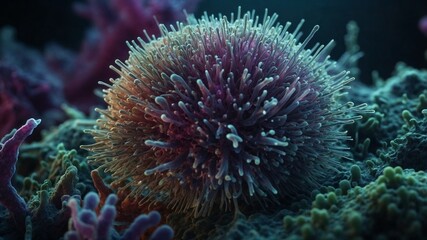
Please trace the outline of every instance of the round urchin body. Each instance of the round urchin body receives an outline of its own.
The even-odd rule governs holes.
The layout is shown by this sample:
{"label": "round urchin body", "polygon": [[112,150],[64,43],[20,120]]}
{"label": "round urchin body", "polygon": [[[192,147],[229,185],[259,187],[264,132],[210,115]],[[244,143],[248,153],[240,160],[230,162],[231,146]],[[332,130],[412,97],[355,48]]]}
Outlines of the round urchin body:
{"label": "round urchin body", "polygon": [[[219,18],[205,16],[198,20],[190,19],[186,25],[180,23],[169,30],[160,24],[162,36],[130,44],[130,57],[125,63],[117,61],[119,68],[111,67],[121,76],[108,85],[104,98],[108,105],[108,109],[100,110],[101,116],[97,123],[97,129],[90,131],[97,143],[85,147],[94,152],[93,160],[113,175],[114,182],[129,190],[131,195],[144,201],[155,201],[159,193],[164,193],[171,208],[182,211],[189,210],[198,216],[208,215],[213,206],[228,210],[242,201],[246,204],[272,202],[291,195],[299,188],[306,189],[316,186],[318,177],[337,166],[335,161],[346,154],[343,142],[349,139],[340,127],[358,118],[351,114],[363,108],[335,102],[335,97],[351,79],[344,72],[334,75],[328,74],[328,69],[333,64],[327,56],[332,45],[316,45],[312,50],[304,48],[318,29],[317,25],[303,42],[298,42],[301,23],[293,33],[288,32],[289,23],[284,26],[275,23],[277,15],[265,16],[261,22],[252,12],[241,16],[240,9],[235,19]],[[149,194],[142,194],[148,188]]]}

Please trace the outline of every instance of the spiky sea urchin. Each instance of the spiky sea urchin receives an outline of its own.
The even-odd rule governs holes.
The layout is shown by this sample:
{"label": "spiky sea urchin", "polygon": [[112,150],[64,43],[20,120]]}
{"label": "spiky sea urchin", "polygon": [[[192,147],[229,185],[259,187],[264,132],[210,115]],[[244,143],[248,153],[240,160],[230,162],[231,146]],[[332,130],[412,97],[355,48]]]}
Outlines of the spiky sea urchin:
{"label": "spiky sea urchin", "polygon": [[[334,64],[327,57],[332,46],[332,41],[325,46],[317,44],[311,49],[304,49],[319,27],[315,26],[304,42],[299,42],[301,23],[292,33],[288,32],[290,22],[285,25],[275,24],[278,15],[267,16],[267,11],[262,21],[253,12],[240,15],[240,8],[235,19],[232,13],[230,21],[225,17],[203,16],[199,21],[188,17],[188,24],[179,23],[168,30],[164,25],[159,25],[162,35],[158,38],[146,36],[150,40],[128,43],[131,57],[125,62],[115,61],[119,68],[111,67],[121,76],[108,85],[104,98],[109,107],[105,110],[96,110],[102,115],[97,122],[97,129],[90,131],[97,143],[84,147],[94,152],[93,160],[113,175],[114,183],[131,191],[131,195],[144,201],[155,201],[159,193],[164,193],[171,208],[181,211],[191,211],[197,216],[209,214],[213,206],[228,210],[240,203],[254,203],[275,202],[293,193],[299,188],[310,188],[317,184],[317,177],[336,167],[336,160],[347,155],[342,143],[350,138],[341,129],[342,125],[352,122],[358,117],[354,113],[362,110],[364,106],[355,106],[351,103],[341,104],[334,99],[351,80],[345,71],[331,76],[327,70]],[[150,194],[142,195],[148,189]]]}

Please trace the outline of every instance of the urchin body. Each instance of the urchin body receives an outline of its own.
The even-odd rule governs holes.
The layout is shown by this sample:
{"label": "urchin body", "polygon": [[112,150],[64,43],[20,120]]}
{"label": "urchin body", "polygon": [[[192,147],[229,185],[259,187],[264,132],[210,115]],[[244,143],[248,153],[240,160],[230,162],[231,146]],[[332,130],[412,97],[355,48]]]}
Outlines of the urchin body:
{"label": "urchin body", "polygon": [[[169,31],[161,25],[162,37],[130,44],[130,58],[124,63],[117,61],[119,69],[113,68],[120,75],[105,92],[104,98],[108,105],[108,109],[100,110],[101,116],[97,123],[98,129],[91,131],[97,143],[86,148],[95,152],[93,159],[110,173],[117,183],[127,182],[125,186],[135,197],[150,201],[156,201],[156,193],[164,193],[171,208],[182,211],[190,210],[197,215],[207,215],[215,204],[227,210],[240,202],[253,203],[273,202],[290,195],[300,188],[306,189],[316,185],[318,177],[335,166],[335,161],[346,154],[342,143],[349,139],[341,129],[342,125],[353,121],[355,117],[347,114],[357,111],[358,107],[337,104],[335,97],[351,79],[344,72],[333,76],[329,75],[327,70],[332,63],[326,57],[332,44],[305,50],[306,46],[318,27],[302,42],[297,41],[300,24],[292,34],[288,32],[289,24],[282,26],[274,23],[278,15],[265,16],[261,23],[251,12],[240,16],[240,10],[235,19],[203,17],[186,25],[181,24]],[[151,193],[142,197],[143,189],[148,189]]]}

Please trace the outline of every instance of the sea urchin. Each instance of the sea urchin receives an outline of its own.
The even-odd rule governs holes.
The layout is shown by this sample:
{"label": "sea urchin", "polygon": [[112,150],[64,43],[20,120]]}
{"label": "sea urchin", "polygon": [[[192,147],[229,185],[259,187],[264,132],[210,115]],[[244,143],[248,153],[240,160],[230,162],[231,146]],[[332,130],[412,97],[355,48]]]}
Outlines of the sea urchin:
{"label": "sea urchin", "polygon": [[214,205],[226,210],[241,204],[276,202],[295,193],[297,189],[307,189],[317,185],[317,178],[337,166],[335,160],[347,155],[343,142],[349,139],[342,127],[358,118],[356,112],[363,111],[364,105],[354,107],[352,103],[341,104],[335,99],[352,79],[345,72],[330,74],[328,70],[334,63],[327,58],[333,41],[325,46],[317,44],[311,49],[304,49],[319,27],[315,26],[304,42],[299,41],[302,21],[292,33],[288,32],[290,23],[284,26],[275,23],[278,15],[267,16],[267,11],[261,22],[253,12],[240,15],[240,8],[235,19],[233,14],[229,20],[225,17],[204,16],[199,20],[189,17],[187,24],[179,23],[168,30],[164,25],[160,25],[161,37],[148,37],[148,42],[141,39],[136,42],[129,43],[130,55],[126,62],[116,61],[118,68],[112,67],[120,76],[107,85],[104,98],[109,107],[104,110],[97,110],[101,115],[96,129],[89,131],[97,142],[84,148],[94,152],[93,161],[112,175],[114,180],[113,184],[129,190],[132,196],[143,201],[156,201],[160,192],[166,197],[170,208],[181,211],[190,211],[199,216],[208,215]]}

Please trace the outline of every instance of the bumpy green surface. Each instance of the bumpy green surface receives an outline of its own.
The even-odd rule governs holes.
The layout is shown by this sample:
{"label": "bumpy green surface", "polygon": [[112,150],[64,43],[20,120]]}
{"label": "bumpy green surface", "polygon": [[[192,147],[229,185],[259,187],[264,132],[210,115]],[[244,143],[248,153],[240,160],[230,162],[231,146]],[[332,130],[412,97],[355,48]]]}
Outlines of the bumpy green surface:
{"label": "bumpy green surface", "polygon": [[[427,86],[427,71],[412,68],[401,63],[396,66],[394,75],[385,81],[381,79],[376,79],[377,88],[369,88],[365,86],[357,86],[353,87],[354,91],[350,91],[351,99],[355,99],[356,103],[362,100],[367,101],[370,106],[375,110],[375,113],[365,114],[362,120],[354,123],[348,130],[355,141],[351,144],[356,159],[361,160],[371,156],[376,155],[378,150],[382,150],[390,146],[390,141],[400,138],[407,133],[412,126],[414,121],[420,121],[423,117],[422,110],[427,108],[426,92]],[[424,136],[426,132],[425,124],[416,131],[423,131]],[[417,120],[410,120],[413,118]],[[365,93],[360,96],[361,93]]]}
{"label": "bumpy green surface", "polygon": [[427,234],[426,226],[427,222],[427,176],[426,172],[403,171],[401,167],[387,167],[377,180],[363,187],[358,186],[351,188],[347,180],[342,180],[339,187],[326,193],[318,194],[312,204],[312,208],[299,215],[284,217],[283,221],[286,231],[291,234],[287,237],[299,239],[384,239],[420,239]]}

